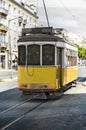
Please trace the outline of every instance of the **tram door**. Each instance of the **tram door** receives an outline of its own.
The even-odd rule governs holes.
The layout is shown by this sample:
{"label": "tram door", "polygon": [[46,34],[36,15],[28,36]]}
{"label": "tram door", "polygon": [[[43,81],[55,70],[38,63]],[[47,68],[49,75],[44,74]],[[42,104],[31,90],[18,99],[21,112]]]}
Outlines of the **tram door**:
{"label": "tram door", "polygon": [[57,71],[58,69],[57,73],[58,77],[57,76],[58,80],[58,83],[59,89],[62,85],[62,49],[61,48],[57,48],[57,64],[58,68]]}

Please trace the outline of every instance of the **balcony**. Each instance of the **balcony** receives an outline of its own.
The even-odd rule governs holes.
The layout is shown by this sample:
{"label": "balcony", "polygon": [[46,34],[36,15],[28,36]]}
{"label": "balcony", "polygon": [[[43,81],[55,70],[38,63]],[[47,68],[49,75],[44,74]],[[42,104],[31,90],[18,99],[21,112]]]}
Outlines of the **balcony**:
{"label": "balcony", "polygon": [[0,15],[6,17],[8,14],[8,10],[7,10],[4,8],[0,7]]}
{"label": "balcony", "polygon": [[7,47],[7,43],[0,43],[0,49],[6,49]]}
{"label": "balcony", "polygon": [[2,32],[6,33],[7,31],[7,27],[2,24],[0,24],[0,32]]}

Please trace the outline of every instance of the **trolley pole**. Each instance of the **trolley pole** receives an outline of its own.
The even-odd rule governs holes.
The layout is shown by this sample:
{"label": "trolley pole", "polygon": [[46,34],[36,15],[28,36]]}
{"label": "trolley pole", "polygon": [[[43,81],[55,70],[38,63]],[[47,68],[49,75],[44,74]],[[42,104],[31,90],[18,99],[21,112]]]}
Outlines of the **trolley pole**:
{"label": "trolley pole", "polygon": [[48,27],[50,27],[48,16],[46,8],[45,1],[43,0],[43,3],[46,16]]}

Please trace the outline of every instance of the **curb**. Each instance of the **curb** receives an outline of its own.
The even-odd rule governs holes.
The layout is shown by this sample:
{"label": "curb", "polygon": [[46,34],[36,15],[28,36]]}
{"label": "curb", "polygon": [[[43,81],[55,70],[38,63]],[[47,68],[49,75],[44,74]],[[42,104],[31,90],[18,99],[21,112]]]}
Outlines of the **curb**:
{"label": "curb", "polygon": [[81,84],[84,86],[86,86],[86,81]]}
{"label": "curb", "polygon": [[0,82],[8,82],[13,81],[17,81],[17,77],[14,77],[14,78],[2,79],[0,79]]}

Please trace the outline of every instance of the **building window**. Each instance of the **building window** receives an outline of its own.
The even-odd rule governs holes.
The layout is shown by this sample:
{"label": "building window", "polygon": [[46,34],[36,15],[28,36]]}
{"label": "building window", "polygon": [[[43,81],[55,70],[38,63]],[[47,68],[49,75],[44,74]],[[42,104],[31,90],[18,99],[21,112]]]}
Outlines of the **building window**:
{"label": "building window", "polygon": [[5,2],[4,0],[3,5],[5,8]]}
{"label": "building window", "polygon": [[2,4],[2,0],[0,0],[0,6]]}
{"label": "building window", "polygon": [[14,48],[16,51],[16,37],[14,37]]}
{"label": "building window", "polygon": [[16,9],[15,7],[13,12],[14,12],[15,15],[16,11]]}
{"label": "building window", "polygon": [[10,13],[11,9],[11,5],[8,6],[8,10]]}

